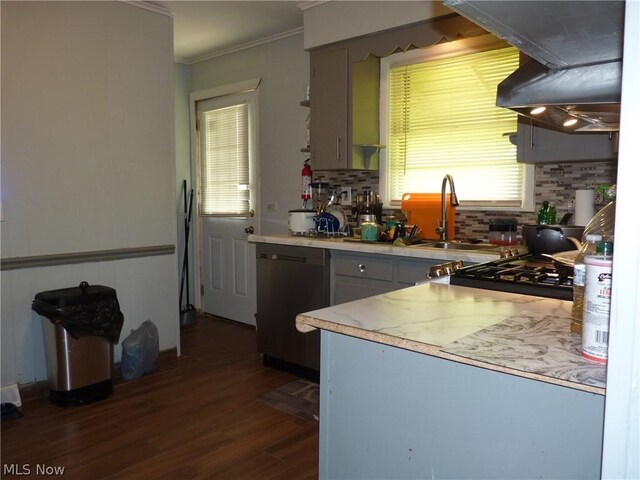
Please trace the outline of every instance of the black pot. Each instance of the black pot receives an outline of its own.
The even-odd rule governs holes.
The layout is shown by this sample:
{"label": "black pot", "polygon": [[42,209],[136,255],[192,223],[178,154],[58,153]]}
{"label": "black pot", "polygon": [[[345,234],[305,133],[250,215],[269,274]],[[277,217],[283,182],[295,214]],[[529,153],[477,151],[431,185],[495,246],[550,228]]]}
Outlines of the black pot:
{"label": "black pot", "polygon": [[523,240],[529,251],[536,256],[543,254],[551,254],[559,252],[578,249],[585,227],[579,226],[549,225],[523,225],[522,230],[522,234]]}

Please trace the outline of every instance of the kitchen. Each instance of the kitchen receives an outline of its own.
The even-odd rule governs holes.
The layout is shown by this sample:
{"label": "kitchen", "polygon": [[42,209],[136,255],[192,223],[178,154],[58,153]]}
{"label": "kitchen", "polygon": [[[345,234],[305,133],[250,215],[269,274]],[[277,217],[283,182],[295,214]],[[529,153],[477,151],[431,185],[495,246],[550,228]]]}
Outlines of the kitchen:
{"label": "kitchen", "polygon": [[[299,106],[299,101],[303,98],[308,81],[308,54],[303,50],[302,38],[298,36],[242,53],[223,57],[191,66],[176,64],[176,84],[182,86],[186,92],[212,87],[210,78],[215,76],[217,84],[225,84],[249,78],[262,77],[261,99],[264,103],[261,135],[262,179],[260,203],[265,206],[272,203],[278,205],[278,210],[270,211],[263,207],[260,234],[271,234],[280,233],[286,230],[286,210],[297,205],[299,184],[298,180],[302,157],[299,151],[301,142],[305,137],[305,109]],[[188,169],[189,154],[184,152],[184,148],[188,148],[188,131],[185,110],[187,106],[185,102],[176,107],[176,117],[184,119],[179,125],[177,143],[180,149],[177,179],[182,178]],[[628,172],[623,175],[624,159],[621,153],[618,165],[619,205],[627,205],[631,209],[631,201],[624,202],[633,190],[625,186],[624,181],[631,182],[633,175]],[[35,347],[25,353],[26,372],[25,381],[29,378],[30,370],[37,370],[40,360],[30,358],[37,354]],[[341,23],[335,20],[336,30],[343,28],[343,38],[368,33],[363,31],[349,32],[353,28],[361,28],[350,22]],[[175,345],[177,332],[171,330],[168,320],[162,334],[165,348]],[[8,281],[3,272],[3,295],[5,295],[5,285],[14,284],[15,291],[20,290],[19,285],[31,284],[31,280],[21,277],[15,277]],[[130,298],[126,301],[132,306],[135,316],[142,317],[146,316],[146,311],[138,301]],[[11,221],[15,221],[12,217],[12,203],[2,199],[6,202],[5,209],[6,223],[3,224],[3,232],[7,229]],[[369,21],[373,23],[377,22],[372,31],[382,30],[390,26],[385,19],[373,17]],[[278,132],[283,130],[292,132],[288,142],[276,142]],[[175,235],[168,234],[164,240],[148,242],[154,244],[175,243]],[[34,287],[26,287],[22,302],[28,304],[33,292]],[[616,389],[611,388],[611,376],[609,376],[608,393],[608,400],[614,401]],[[267,86],[281,83],[288,92],[268,90]],[[127,225],[131,232],[146,234],[132,223]],[[135,293],[145,295],[150,301],[157,293],[143,291]],[[629,308],[619,309],[618,315],[630,314],[633,310]],[[274,58],[275,65],[265,65],[263,58]],[[543,174],[553,177],[555,173],[541,166]],[[625,276],[628,288],[635,276],[634,272],[629,277]],[[5,297],[3,297],[3,319],[11,315],[5,311]],[[9,159],[5,156],[3,143],[3,166],[7,166]],[[622,373],[629,367],[621,365],[616,371]],[[138,282],[124,283],[123,290],[127,290],[126,286],[132,284],[138,286]],[[621,335],[621,338],[633,339],[633,334]],[[620,396],[622,401],[630,396],[628,392]],[[155,315],[160,318],[165,318],[166,314],[159,312]],[[631,248],[629,256],[624,258],[636,258]],[[6,329],[3,321],[3,348]],[[617,237],[616,252],[620,252],[618,242],[621,237]],[[114,273],[105,272],[104,275],[109,279]],[[625,218],[631,219],[635,216],[629,212]],[[171,278],[178,278],[177,273],[166,277]],[[604,172],[604,177],[612,175],[612,172]],[[315,8],[330,8],[329,4]],[[149,210],[151,206],[145,203],[143,207]],[[636,227],[630,224],[627,228],[632,230]],[[629,328],[633,328],[633,320],[630,325],[625,324]],[[3,193],[8,190],[3,183]],[[638,238],[631,233],[628,238]],[[633,447],[629,447],[628,452],[634,452]],[[167,304],[165,308],[168,312],[171,307]],[[366,179],[362,183],[370,183],[370,179]],[[621,422],[625,426],[626,415]],[[2,178],[7,179],[7,170]],[[16,328],[23,329],[18,322]],[[76,277],[69,274],[69,280]],[[15,348],[9,342],[9,349]],[[352,4],[344,7],[355,8]],[[172,205],[168,210],[175,211]],[[623,232],[622,237],[623,245],[625,236]],[[3,379],[6,374],[3,366]],[[50,253],[46,248],[43,253]],[[9,351],[4,347],[2,352]],[[25,184],[25,192],[29,190]],[[287,178],[291,181],[281,181]],[[46,237],[43,231],[42,239]],[[131,292],[130,297],[136,297]],[[615,361],[613,354],[611,362]],[[20,334],[19,338],[26,338]],[[572,190],[580,187],[571,187]],[[38,376],[32,374],[31,378]],[[3,365],[5,361],[3,353]],[[627,364],[620,360],[623,365]]]}

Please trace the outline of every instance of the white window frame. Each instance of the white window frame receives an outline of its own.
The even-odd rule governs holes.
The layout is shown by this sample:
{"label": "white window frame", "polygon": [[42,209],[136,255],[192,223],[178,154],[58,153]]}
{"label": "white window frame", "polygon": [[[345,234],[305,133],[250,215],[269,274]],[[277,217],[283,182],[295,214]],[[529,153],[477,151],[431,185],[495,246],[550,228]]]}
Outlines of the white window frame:
{"label": "white window frame", "polygon": [[[196,132],[197,104],[200,101],[245,93],[252,93],[249,103],[249,143],[249,155],[253,157],[250,169],[250,183],[253,194],[250,198],[251,216],[256,215],[259,208],[259,165],[257,144],[258,138],[258,104],[257,89],[262,79],[258,78],[198,91],[190,93],[190,108],[191,132]],[[198,199],[200,196],[200,189],[198,155],[199,146],[196,134],[191,134],[191,143],[192,185],[197,186]],[[198,216],[204,216],[199,210],[200,203],[198,200]],[[229,217],[229,215],[219,215],[223,217]],[[217,215],[204,215],[208,217]]]}
{"label": "white window frame", "polygon": [[[257,180],[252,174],[252,167],[255,162],[255,151],[252,147],[255,136],[253,119],[257,104],[254,92],[247,92],[205,100],[198,103],[199,120],[198,141],[198,159],[199,163],[198,176],[198,184],[200,207],[200,215],[205,216],[230,217],[234,218],[249,217],[255,205],[253,188]],[[210,132],[204,114],[232,109],[237,113],[237,107],[245,107],[243,121],[246,121],[247,136],[240,148],[247,147],[245,162],[242,162],[242,166],[247,168],[247,184],[237,184],[238,192],[242,190],[248,193],[249,202],[245,210],[221,210],[217,200],[210,207],[214,206],[220,211],[205,211],[207,192],[214,193],[218,190],[210,185],[208,181],[204,179],[203,170],[206,164],[210,166],[216,164],[207,161],[207,154],[203,150],[205,140]],[[238,136],[238,130],[233,130],[230,136]],[[226,195],[222,195],[218,199],[224,202],[224,198],[231,198]],[[216,180],[210,179],[215,184]]]}
{"label": "white window frame", "polygon": [[[390,70],[399,66],[464,54],[490,50],[510,46],[492,35],[483,35],[483,36],[443,43],[422,49],[416,49],[391,55],[381,59],[380,72],[380,136],[383,144],[389,145],[389,101],[388,103]],[[524,164],[524,181],[521,202],[521,206],[514,206],[494,205],[490,203],[470,205],[461,200],[458,210],[485,210],[498,208],[502,211],[518,211],[533,212],[535,205],[534,191],[535,185],[535,166],[530,164]],[[390,183],[389,166],[386,149],[381,149],[379,154],[380,166],[379,190],[381,198],[384,204],[394,207],[401,207],[401,200],[390,200]]]}

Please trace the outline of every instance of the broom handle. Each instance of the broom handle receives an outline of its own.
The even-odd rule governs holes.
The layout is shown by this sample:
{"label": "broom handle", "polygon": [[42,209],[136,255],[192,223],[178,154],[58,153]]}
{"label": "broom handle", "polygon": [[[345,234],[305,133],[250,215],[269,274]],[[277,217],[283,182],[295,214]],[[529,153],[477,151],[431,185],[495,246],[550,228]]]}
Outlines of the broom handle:
{"label": "broom handle", "polygon": [[[192,207],[194,191],[191,188],[190,193],[188,215],[185,219],[185,245],[186,285],[186,304],[190,305],[189,273],[188,248]],[[186,194],[186,188],[185,190],[185,196]],[[185,201],[185,207],[186,205],[186,199]]]}

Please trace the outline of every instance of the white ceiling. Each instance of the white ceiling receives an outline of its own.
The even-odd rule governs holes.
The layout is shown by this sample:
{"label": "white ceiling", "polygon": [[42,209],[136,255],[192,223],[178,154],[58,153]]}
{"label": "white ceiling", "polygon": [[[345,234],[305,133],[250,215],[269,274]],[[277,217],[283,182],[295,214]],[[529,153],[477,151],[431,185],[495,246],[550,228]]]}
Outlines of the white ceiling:
{"label": "white ceiling", "polygon": [[185,0],[181,1],[154,1],[146,3],[168,10],[174,15],[174,54],[176,61],[189,64],[215,57],[231,51],[302,32],[303,16],[297,0],[285,1],[247,1],[243,0],[227,1],[208,0],[194,1]]}

